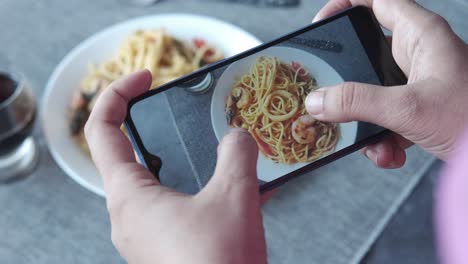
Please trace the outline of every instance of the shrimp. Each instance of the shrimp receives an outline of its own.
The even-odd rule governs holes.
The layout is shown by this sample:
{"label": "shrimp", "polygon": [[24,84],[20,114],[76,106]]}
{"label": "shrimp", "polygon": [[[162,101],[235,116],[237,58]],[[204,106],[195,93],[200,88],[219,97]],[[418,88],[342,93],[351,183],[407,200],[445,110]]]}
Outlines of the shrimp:
{"label": "shrimp", "polygon": [[249,104],[251,98],[250,93],[243,87],[240,86],[232,88],[232,92],[233,95],[236,99],[236,104],[237,108],[242,108],[247,105]]}
{"label": "shrimp", "polygon": [[314,125],[316,121],[314,118],[308,115],[304,115],[302,116],[301,116],[292,123],[292,136],[297,143],[304,144],[315,144],[316,141],[318,136],[319,131],[318,130]]}
{"label": "shrimp", "polygon": [[228,122],[228,124],[232,125],[232,124],[234,117],[237,113],[238,109],[242,108],[248,105],[250,101],[251,97],[249,93],[243,87],[239,86],[232,88],[232,90],[231,95],[228,96],[226,100],[226,109],[225,107],[226,118]]}
{"label": "shrimp", "polygon": [[226,103],[225,110],[226,118],[229,125],[233,125],[233,120],[237,112],[236,99],[234,96],[230,95],[226,98]]}

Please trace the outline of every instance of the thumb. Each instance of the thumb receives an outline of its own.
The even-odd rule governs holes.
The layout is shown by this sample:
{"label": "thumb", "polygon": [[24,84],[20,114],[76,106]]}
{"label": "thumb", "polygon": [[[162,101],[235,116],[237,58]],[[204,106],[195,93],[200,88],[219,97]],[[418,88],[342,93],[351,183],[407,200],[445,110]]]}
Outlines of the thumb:
{"label": "thumb", "polygon": [[308,113],[320,121],[338,122],[361,121],[373,123],[397,132],[401,126],[400,122],[403,122],[402,117],[408,106],[408,99],[405,95],[410,88],[406,86],[386,87],[362,83],[346,82],[338,85],[319,89],[310,93],[306,99],[306,108]]}
{"label": "thumb", "polygon": [[258,149],[255,141],[245,129],[232,129],[222,140],[218,148],[218,156],[216,168],[213,176],[204,190],[211,191],[225,195],[232,193],[239,195],[243,195],[247,192],[259,194],[256,168],[258,155]]}

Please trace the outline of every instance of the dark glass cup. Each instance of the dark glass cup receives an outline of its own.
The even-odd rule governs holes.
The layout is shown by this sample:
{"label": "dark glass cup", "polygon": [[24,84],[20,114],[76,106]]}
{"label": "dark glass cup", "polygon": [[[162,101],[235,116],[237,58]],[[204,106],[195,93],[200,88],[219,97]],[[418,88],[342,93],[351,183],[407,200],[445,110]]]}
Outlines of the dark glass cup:
{"label": "dark glass cup", "polygon": [[22,74],[0,71],[0,182],[10,181],[21,176],[25,176],[31,173],[37,165],[38,155],[37,147],[31,135],[37,111],[37,106],[33,95],[28,83]]}

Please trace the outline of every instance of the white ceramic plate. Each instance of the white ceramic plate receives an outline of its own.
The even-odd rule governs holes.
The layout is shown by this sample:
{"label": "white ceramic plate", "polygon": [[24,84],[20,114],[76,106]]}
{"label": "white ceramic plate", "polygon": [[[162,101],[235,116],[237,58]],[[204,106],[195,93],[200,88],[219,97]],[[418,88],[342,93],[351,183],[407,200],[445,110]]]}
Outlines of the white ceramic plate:
{"label": "white ceramic plate", "polygon": [[[263,55],[276,57],[287,64],[293,61],[299,62],[310,74],[316,78],[319,87],[333,85],[343,82],[341,76],[328,64],[323,60],[316,56],[308,52],[299,49],[287,47],[271,47],[253,56],[247,57],[230,65],[223,73],[219,79],[214,90],[211,103],[211,116],[213,128],[218,141],[225,135],[229,128],[225,116],[225,99],[235,82],[235,78],[246,73],[254,63],[257,57]],[[258,178],[264,181],[271,181],[306,165],[308,163],[286,164],[281,164],[273,162],[260,153],[257,166]],[[357,122],[339,123],[341,136],[336,146],[335,151],[340,150],[354,143],[357,132]]]}
{"label": "white ceramic plate", "polygon": [[79,88],[80,81],[87,74],[87,66],[90,62],[98,63],[113,56],[124,38],[135,30],[145,28],[164,28],[172,35],[179,39],[189,41],[195,37],[199,37],[222,49],[226,57],[232,56],[260,44],[259,40],[249,33],[231,24],[215,19],[201,16],[182,14],[167,14],[143,17],[127,21],[110,27],[92,36],[75,47],[59,64],[55,69],[48,82],[42,104],[42,122],[46,139],[52,154],[57,163],[70,177],[83,186],[99,195],[104,196],[103,186],[98,172],[91,159],[79,149],[69,136],[69,122],[67,114],[73,92]]}

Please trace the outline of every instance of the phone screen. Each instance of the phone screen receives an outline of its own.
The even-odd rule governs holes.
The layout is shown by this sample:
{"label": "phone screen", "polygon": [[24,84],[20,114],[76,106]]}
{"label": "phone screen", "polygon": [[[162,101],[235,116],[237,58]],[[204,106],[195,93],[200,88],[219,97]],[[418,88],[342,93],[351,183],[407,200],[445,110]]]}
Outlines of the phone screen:
{"label": "phone screen", "polygon": [[[138,99],[129,107],[130,133],[141,159],[151,168],[153,162],[163,162],[159,174],[161,183],[184,193],[196,193],[208,182],[214,171],[217,155],[217,147],[223,136],[233,127],[241,127],[249,131],[259,146],[257,173],[261,188],[268,189],[290,178],[334,159],[360,147],[371,138],[384,132],[383,128],[365,122],[331,123],[318,121],[307,115],[304,102],[308,93],[319,88],[350,81],[381,85],[385,83],[376,61],[382,62],[382,51],[377,51],[379,58],[374,58],[364,46],[362,32],[357,32],[352,15],[341,15],[330,22],[281,39],[249,55],[231,62],[210,67],[205,71],[192,76],[187,80],[175,82],[152,94]],[[376,49],[388,49],[387,45]],[[384,37],[378,34],[379,41]],[[368,33],[376,35],[378,31]]]}

